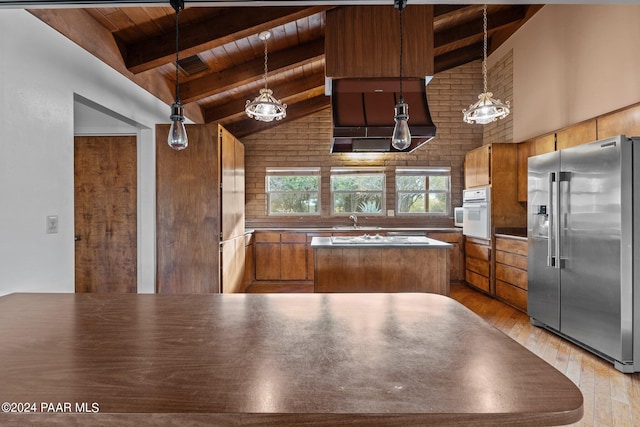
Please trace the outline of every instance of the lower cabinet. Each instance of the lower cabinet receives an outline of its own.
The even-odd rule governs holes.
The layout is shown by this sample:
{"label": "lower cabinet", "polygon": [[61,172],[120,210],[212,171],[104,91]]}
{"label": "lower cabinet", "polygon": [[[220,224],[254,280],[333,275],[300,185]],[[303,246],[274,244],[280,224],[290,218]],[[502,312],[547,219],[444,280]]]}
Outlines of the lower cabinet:
{"label": "lower cabinet", "polygon": [[450,281],[465,281],[464,269],[465,262],[464,253],[463,236],[462,233],[445,232],[447,233],[439,232],[427,232],[427,237],[437,240],[452,244],[454,246],[450,250]]}
{"label": "lower cabinet", "polygon": [[308,270],[307,237],[306,233],[282,232],[256,232],[254,248],[255,254],[255,281],[305,281],[309,280]]}
{"label": "lower cabinet", "polygon": [[495,296],[499,299],[525,312],[527,311],[527,254],[527,243],[526,239],[500,237],[496,236],[495,241],[496,254],[495,257]]}
{"label": "lower cabinet", "polygon": [[465,242],[465,277],[466,283],[487,293],[491,292],[490,284],[491,272],[491,242],[487,240],[466,237]]}

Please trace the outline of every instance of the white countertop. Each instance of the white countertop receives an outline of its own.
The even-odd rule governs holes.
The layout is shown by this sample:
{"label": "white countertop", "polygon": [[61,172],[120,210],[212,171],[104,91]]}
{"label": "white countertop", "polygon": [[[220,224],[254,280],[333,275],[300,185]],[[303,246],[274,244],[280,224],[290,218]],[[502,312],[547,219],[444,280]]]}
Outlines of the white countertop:
{"label": "white countertop", "polygon": [[358,236],[344,236],[322,237],[313,237],[311,243],[311,248],[354,248],[373,247],[378,248],[382,247],[415,248],[448,249],[454,245],[422,236],[382,236],[375,234],[365,234]]}

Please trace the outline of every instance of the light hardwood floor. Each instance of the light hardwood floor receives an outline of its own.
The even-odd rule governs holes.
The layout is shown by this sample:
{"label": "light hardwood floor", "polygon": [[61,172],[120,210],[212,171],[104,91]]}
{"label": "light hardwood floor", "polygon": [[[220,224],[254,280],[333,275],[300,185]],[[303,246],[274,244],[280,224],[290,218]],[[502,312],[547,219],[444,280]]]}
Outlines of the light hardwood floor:
{"label": "light hardwood floor", "polygon": [[[451,296],[497,328],[553,366],[573,381],[582,391],[584,398],[584,416],[576,426],[619,426],[640,427],[640,373],[632,374],[624,374],[614,369],[612,364],[543,329],[532,326],[527,315],[503,303],[461,284],[451,284]],[[290,286],[285,287],[275,286],[250,288],[249,292],[313,292],[308,286]]]}

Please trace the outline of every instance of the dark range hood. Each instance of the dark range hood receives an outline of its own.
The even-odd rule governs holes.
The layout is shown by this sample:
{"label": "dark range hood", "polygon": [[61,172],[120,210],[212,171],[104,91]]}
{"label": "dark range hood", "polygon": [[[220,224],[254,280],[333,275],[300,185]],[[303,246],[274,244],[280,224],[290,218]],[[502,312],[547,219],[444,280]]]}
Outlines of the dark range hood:
{"label": "dark range hood", "polygon": [[403,97],[409,108],[409,118],[408,122],[412,138],[411,145],[405,150],[399,151],[391,146],[391,138],[394,127],[394,108],[399,99],[399,78],[343,78],[332,80],[331,99],[333,118],[333,135],[331,149],[331,153],[368,152],[396,152],[407,153],[413,151],[427,142],[436,135],[436,129],[429,112],[426,95],[425,80],[417,78],[403,79]]}

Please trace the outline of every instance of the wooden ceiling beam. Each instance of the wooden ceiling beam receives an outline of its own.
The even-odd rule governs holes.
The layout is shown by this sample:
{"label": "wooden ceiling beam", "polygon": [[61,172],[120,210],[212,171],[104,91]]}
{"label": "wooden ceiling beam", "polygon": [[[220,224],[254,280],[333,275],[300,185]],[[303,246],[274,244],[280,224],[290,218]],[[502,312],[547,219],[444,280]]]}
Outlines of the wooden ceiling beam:
{"label": "wooden ceiling beam", "polygon": [[474,60],[483,60],[483,43],[476,43],[439,55],[435,56],[434,62],[435,74],[470,62]]}
{"label": "wooden ceiling beam", "polygon": [[[324,73],[316,73],[305,77],[270,86],[274,93],[274,97],[285,103],[294,101],[293,97],[300,96],[301,93],[321,88],[321,92],[324,93]],[[252,92],[221,105],[217,105],[213,107],[204,107],[204,118],[206,123],[217,122],[231,118],[237,115],[243,115],[247,99],[252,99],[259,94],[257,92]]]}
{"label": "wooden ceiling beam", "polygon": [[[204,76],[181,84],[180,89],[181,101],[186,104],[213,95],[224,92],[232,88],[252,82],[262,77],[264,70],[264,58],[259,58],[219,72],[208,74]],[[269,75],[285,72],[296,67],[311,63],[324,57],[324,37],[286,50],[270,53],[268,63]]]}
{"label": "wooden ceiling beam", "polygon": [[[179,45],[181,58],[188,57],[242,38],[248,37],[263,31],[319,13],[331,7],[327,6],[302,7],[255,7],[231,8],[211,19],[186,25],[180,27]],[[175,61],[175,30],[157,36],[148,38],[135,43],[122,46],[121,50],[127,68],[132,72],[137,74]]]}
{"label": "wooden ceiling beam", "polygon": [[[483,22],[480,18],[476,21],[460,25],[444,31],[434,33],[434,50],[453,43],[459,44],[463,39],[474,39],[483,34]],[[524,19],[526,14],[526,6],[513,6],[513,7],[488,15],[488,32],[494,32],[506,27],[513,25]]]}
{"label": "wooden ceiling beam", "polygon": [[468,7],[468,5],[453,5],[435,4],[434,7],[434,18],[437,18],[441,16],[446,15],[453,12],[459,11],[460,9],[464,9]]}
{"label": "wooden ceiling beam", "polygon": [[246,117],[244,119],[233,122],[227,123],[222,122],[225,128],[235,136],[241,138],[254,133],[269,129],[284,123],[304,117],[330,107],[330,97],[323,94],[288,106],[286,118],[280,121],[262,122]]}

